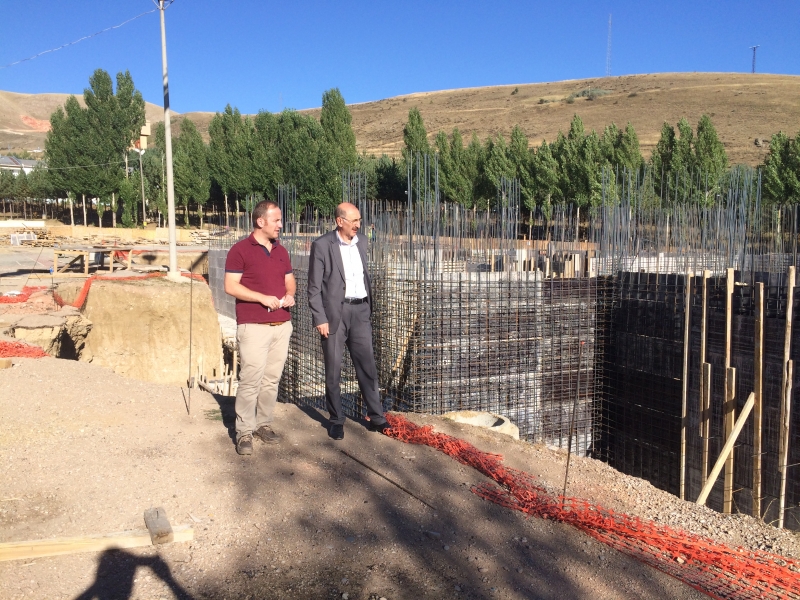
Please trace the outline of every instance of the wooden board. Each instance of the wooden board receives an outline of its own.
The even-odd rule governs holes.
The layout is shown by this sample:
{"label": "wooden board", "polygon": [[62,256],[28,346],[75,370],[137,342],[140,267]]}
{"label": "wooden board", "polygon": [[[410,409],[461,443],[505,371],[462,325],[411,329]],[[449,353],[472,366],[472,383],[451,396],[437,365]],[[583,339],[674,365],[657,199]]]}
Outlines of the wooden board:
{"label": "wooden board", "polygon": [[[65,538],[57,538],[29,541],[0,543],[0,562],[14,560],[27,560],[41,557],[61,555],[83,552],[97,552],[115,548],[128,548],[148,546],[152,544],[149,530],[135,530],[92,536]],[[193,528],[187,525],[173,527],[173,542],[183,542],[193,540]]]}

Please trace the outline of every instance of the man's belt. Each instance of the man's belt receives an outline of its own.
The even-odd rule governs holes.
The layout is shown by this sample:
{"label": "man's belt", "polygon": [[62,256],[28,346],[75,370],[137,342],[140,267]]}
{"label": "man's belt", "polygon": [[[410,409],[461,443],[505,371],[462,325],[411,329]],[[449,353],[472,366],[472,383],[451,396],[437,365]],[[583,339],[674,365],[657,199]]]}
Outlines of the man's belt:
{"label": "man's belt", "polygon": [[279,326],[284,324],[289,321],[282,321],[280,322],[269,322],[257,323],[261,325],[274,326]]}
{"label": "man's belt", "polygon": [[357,305],[362,303],[367,302],[368,298],[364,297],[365,298],[345,298],[344,301],[345,304]]}

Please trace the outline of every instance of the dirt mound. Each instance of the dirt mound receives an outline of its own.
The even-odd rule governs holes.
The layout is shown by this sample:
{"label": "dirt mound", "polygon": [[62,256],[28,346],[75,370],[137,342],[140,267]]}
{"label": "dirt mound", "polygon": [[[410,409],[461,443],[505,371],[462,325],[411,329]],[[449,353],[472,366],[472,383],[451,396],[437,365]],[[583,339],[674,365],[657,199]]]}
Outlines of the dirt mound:
{"label": "dirt mound", "polygon": [[[161,277],[137,280],[97,280],[93,282],[82,311],[92,323],[92,329],[87,337],[81,360],[108,367],[122,375],[152,382],[185,384],[189,376],[189,342],[191,333],[192,374],[197,373],[197,364],[203,364],[203,374],[212,379],[222,359],[221,334],[209,287],[204,283],[195,282],[173,283]],[[83,283],[69,282],[58,286],[57,292],[66,303],[74,302]]]}

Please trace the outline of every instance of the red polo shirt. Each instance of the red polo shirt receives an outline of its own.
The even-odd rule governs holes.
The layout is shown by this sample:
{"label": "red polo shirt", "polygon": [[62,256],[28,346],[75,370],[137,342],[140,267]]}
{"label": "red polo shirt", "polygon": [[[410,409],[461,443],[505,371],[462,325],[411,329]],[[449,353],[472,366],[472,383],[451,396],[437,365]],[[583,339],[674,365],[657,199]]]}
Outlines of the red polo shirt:
{"label": "red polo shirt", "polygon": [[[272,252],[258,242],[252,233],[249,237],[234,244],[228,252],[225,269],[227,273],[242,273],[240,283],[250,290],[279,298],[284,297],[286,293],[285,276],[292,273],[290,258],[286,249],[276,240],[272,242]],[[238,324],[251,323],[283,322],[292,319],[289,311],[283,308],[272,312],[258,302],[249,302],[236,299],[236,315]]]}

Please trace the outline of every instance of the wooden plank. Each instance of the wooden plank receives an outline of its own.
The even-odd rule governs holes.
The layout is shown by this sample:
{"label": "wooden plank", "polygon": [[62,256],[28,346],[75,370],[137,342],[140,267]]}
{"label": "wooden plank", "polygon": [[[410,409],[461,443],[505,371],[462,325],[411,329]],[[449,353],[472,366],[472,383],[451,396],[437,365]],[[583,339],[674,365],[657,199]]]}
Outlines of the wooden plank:
{"label": "wooden plank", "polygon": [[[725,397],[723,404],[723,432],[725,441],[729,438],[732,430],[736,412],[731,409],[731,405],[734,401],[735,388],[729,380],[731,363],[732,337],[732,305],[735,282],[735,272],[734,268],[727,268],[726,273],[726,295],[724,363],[725,369],[724,373],[725,379],[724,383]],[[723,513],[730,514],[732,509],[733,464],[731,455],[730,463],[726,462],[724,476]],[[732,389],[734,396],[730,396]]]}
{"label": "wooden plank", "polygon": [[710,421],[711,372],[711,363],[703,363],[702,367],[703,395],[701,402],[701,426],[702,448],[701,483],[704,487],[708,477],[709,453]]}
{"label": "wooden plank", "polygon": [[712,488],[724,466],[727,460],[728,455],[732,454],[733,447],[754,405],[754,394],[751,393],[738,419],[735,424],[731,435],[727,440],[717,461],[696,502],[699,505],[704,505]]}
{"label": "wooden plank", "polygon": [[[70,554],[82,552],[98,552],[116,548],[128,548],[148,546],[153,545],[148,530],[133,530],[121,532],[90,536],[66,538],[57,538],[29,541],[0,543],[0,562],[14,560],[26,560],[43,557]],[[173,542],[184,542],[193,540],[193,528],[187,524],[173,527]]]}
{"label": "wooden plank", "polygon": [[174,538],[172,528],[168,520],[164,507],[156,507],[150,508],[144,511],[144,521],[149,532],[153,545],[157,545],[172,542]]}
{"label": "wooden plank", "polygon": [[762,452],[762,403],[763,381],[763,346],[764,324],[764,283],[758,282],[755,287],[754,368],[754,376],[753,441],[753,471],[752,494],[752,516],[761,519]]}
{"label": "wooden plank", "polygon": [[681,443],[680,466],[680,499],[685,500],[686,445],[688,421],[687,411],[688,397],[688,381],[690,346],[691,286],[692,280],[689,272],[687,272],[685,278],[684,296],[685,294],[684,309],[684,350],[682,380],[682,401],[681,424]]}
{"label": "wooden plank", "polygon": [[779,467],[781,476],[779,502],[779,516],[778,527],[782,529],[784,525],[788,459],[788,454],[790,438],[790,415],[792,391],[793,367],[793,360],[787,361],[787,386],[784,393],[783,402],[785,409],[781,417],[779,462]]}
{"label": "wooden plank", "polygon": [[779,432],[779,451],[778,462],[781,480],[778,511],[779,512],[778,527],[783,528],[785,504],[786,473],[788,458],[791,389],[790,358],[793,312],[793,298],[795,283],[795,266],[789,266],[788,271],[786,317],[783,361],[784,359]]}
{"label": "wooden plank", "polygon": [[[736,369],[729,366],[726,370],[726,388],[724,408],[725,438],[726,442],[733,434],[735,419],[736,395]],[[723,513],[728,514],[732,513],[733,503],[734,452],[729,452],[725,461],[723,497]]]}
{"label": "wooden plank", "polygon": [[[704,270],[702,276],[702,298],[700,344],[700,372],[703,373],[704,365],[706,362],[707,321],[707,314],[708,280],[712,274],[709,270]],[[706,396],[704,389],[705,381],[701,376],[700,401],[699,414],[703,414],[706,409],[704,403]],[[706,434],[703,428],[703,421],[701,417],[700,424],[700,435],[702,439]],[[707,473],[707,468],[705,468],[703,473]]]}

